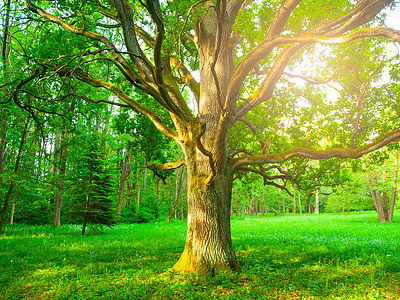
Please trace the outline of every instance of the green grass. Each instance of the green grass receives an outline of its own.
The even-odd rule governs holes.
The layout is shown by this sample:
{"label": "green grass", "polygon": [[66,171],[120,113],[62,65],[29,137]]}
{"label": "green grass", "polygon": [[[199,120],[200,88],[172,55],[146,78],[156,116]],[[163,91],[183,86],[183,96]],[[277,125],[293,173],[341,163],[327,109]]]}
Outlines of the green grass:
{"label": "green grass", "polygon": [[242,268],[241,274],[221,274],[211,280],[164,272],[177,261],[184,245],[186,229],[185,223],[177,222],[168,224],[160,223],[125,225],[121,224],[100,233],[88,230],[88,236],[80,237],[81,227],[65,226],[61,229],[53,229],[48,226],[22,226],[6,227],[4,234],[0,237],[0,299],[400,299],[400,223],[379,224],[375,212],[344,215],[312,215],[272,217],[261,219],[232,219],[233,242]]}

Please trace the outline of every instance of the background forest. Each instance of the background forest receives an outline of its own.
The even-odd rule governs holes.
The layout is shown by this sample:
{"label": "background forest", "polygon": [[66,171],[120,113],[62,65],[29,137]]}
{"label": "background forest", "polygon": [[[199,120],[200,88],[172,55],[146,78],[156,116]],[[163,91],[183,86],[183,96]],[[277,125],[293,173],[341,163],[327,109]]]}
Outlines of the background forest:
{"label": "background forest", "polygon": [[[53,25],[37,22],[15,3],[9,0],[3,4],[1,17],[2,53],[1,91],[0,174],[1,223],[51,224],[58,227],[68,223],[82,224],[84,234],[86,224],[105,224],[147,222],[158,220],[184,219],[186,215],[186,174],[183,169],[151,171],[146,167],[147,163],[164,163],[181,159],[183,154],[180,148],[172,141],[163,136],[147,118],[135,113],[107,92],[74,86],[70,78],[48,73],[38,81],[31,80],[38,74],[27,75],[32,61],[79,60],[77,56],[69,56],[71,52],[81,52],[83,58],[89,42],[80,37],[68,38],[71,34]],[[354,161],[342,161],[338,159],[316,162],[301,160],[286,164],[284,172],[299,171],[292,186],[278,174],[267,186],[255,173],[239,173],[234,182],[231,213],[233,217],[258,216],[269,215],[376,210],[381,222],[392,221],[396,198],[399,144],[393,144],[378,152]],[[326,69],[337,67],[341,57],[348,57],[352,52],[351,66],[356,79],[335,72],[335,83],[342,87],[336,101],[345,103],[348,91],[358,95],[358,104],[373,111],[382,106],[380,98],[393,99],[373,121],[383,128],[397,118],[399,87],[398,53],[387,51],[385,41],[363,40],[343,47],[336,48],[332,54],[338,58],[325,61]],[[233,128],[230,142],[238,148],[254,149],[254,131],[246,129],[245,124],[240,123]],[[135,97],[158,114],[167,125],[170,121],[164,110],[144,93],[135,90]],[[291,87],[295,95],[318,98],[318,92],[300,85]],[[97,73],[106,78],[112,77],[109,63],[98,64]],[[356,108],[354,121],[361,129],[364,121]],[[373,84],[381,81],[382,76],[391,79],[377,89]],[[304,134],[300,131],[287,133],[295,136]],[[305,122],[294,117],[292,122]],[[286,113],[293,114],[297,112],[286,109]],[[322,62],[309,61],[314,66]],[[313,113],[311,108],[303,117]],[[355,54],[354,49],[364,49]],[[346,119],[345,115],[333,117]],[[193,101],[187,93],[188,102]]]}
{"label": "background forest", "polygon": [[[118,221],[125,223],[148,222],[157,220],[184,219],[186,210],[186,178],[182,168],[156,175],[146,168],[146,161],[157,161],[162,163],[183,157],[178,148],[166,139],[143,117],[129,113],[126,109],[90,103],[74,99],[70,106],[80,110],[78,114],[55,115],[39,114],[35,116],[11,103],[3,107],[3,111],[13,112],[3,119],[4,140],[1,191],[1,201],[10,201],[5,217],[6,222],[43,225],[51,223],[55,226],[70,223],[83,224],[86,209],[90,223],[111,225]],[[378,192],[382,194],[382,207],[387,212],[394,203],[396,192],[398,150],[393,146],[371,157],[364,158],[356,163],[364,166],[354,171],[354,164],[342,163],[334,185],[308,190],[292,190],[293,196],[272,186],[264,186],[261,178],[243,174],[235,180],[232,201],[232,217],[311,213],[358,211],[377,209],[372,194]],[[372,159],[376,161],[373,165],[369,164]]]}

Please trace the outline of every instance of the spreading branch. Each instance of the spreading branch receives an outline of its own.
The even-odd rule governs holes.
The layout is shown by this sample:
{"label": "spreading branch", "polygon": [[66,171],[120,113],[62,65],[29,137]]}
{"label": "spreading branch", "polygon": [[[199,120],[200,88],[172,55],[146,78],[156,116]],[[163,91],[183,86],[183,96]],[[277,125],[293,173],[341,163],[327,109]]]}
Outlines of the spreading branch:
{"label": "spreading branch", "polygon": [[398,129],[389,133],[377,141],[355,149],[342,149],[336,148],[325,150],[318,150],[303,148],[294,148],[281,153],[273,154],[265,154],[241,157],[232,159],[231,163],[237,168],[248,165],[255,165],[269,163],[282,163],[294,157],[300,157],[318,160],[336,157],[344,159],[350,158],[351,159],[356,159],[366,154],[374,151],[392,142],[400,140],[400,129]]}
{"label": "spreading branch", "polygon": [[148,162],[147,161],[146,166],[148,169],[155,170],[169,170],[176,169],[186,164],[186,162],[185,158],[182,158],[175,162],[171,162],[163,164],[156,164]]}
{"label": "spreading branch", "polygon": [[101,87],[112,92],[116,96],[122,101],[126,103],[132,110],[142,114],[152,121],[152,122],[161,133],[168,137],[173,139],[178,140],[178,133],[174,130],[166,126],[156,114],[152,111],[132,98],[127,95],[114,85],[108,82],[100,80],[95,79],[80,69],[74,69],[68,70],[67,68],[68,73],[70,73],[79,80],[84,82],[94,87]]}
{"label": "spreading branch", "polygon": [[[191,118],[191,113],[179,92],[179,88],[168,86],[166,90],[165,85],[160,85],[155,82],[155,77],[158,78],[161,65],[154,69],[151,64],[142,51],[136,37],[132,14],[132,10],[127,2],[123,0],[115,1],[118,14],[117,20],[119,20],[123,29],[125,42],[128,51],[126,52],[133,62],[140,75],[135,70],[111,41],[106,37],[94,32],[82,28],[76,27],[60,17],[54,15],[32,4],[30,0],[24,0],[26,7],[32,12],[39,15],[45,19],[64,28],[70,32],[104,44],[111,53],[113,58],[113,62],[127,79],[138,88],[144,92],[150,95],[158,102],[165,107],[172,113],[178,116],[182,122],[188,123]],[[158,57],[160,53],[159,45],[163,39],[161,35],[155,44],[155,52]],[[172,100],[168,93],[173,94],[178,105]]]}

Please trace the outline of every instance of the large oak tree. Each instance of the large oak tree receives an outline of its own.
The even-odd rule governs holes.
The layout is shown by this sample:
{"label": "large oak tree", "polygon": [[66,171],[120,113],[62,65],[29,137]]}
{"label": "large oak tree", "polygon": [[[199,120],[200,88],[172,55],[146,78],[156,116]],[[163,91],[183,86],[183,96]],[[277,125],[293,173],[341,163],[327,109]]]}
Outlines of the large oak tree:
{"label": "large oak tree", "polygon": [[[281,183],[292,176],[279,165],[296,159],[321,160],[333,158],[356,158],[400,139],[400,131],[394,125],[384,131],[354,130],[332,133],[336,138],[327,137],[325,127],[331,125],[320,121],[335,115],[333,110],[343,112],[355,107],[324,106],[325,97],[305,89],[301,91],[288,83],[291,79],[302,77],[307,84],[327,83],[325,79],[308,78],[287,73],[296,63],[307,62],[307,55],[330,48],[312,48],[315,44],[335,47],[356,40],[371,38],[400,43],[399,31],[380,26],[374,27],[377,23],[375,16],[392,4],[392,0],[328,1],[289,0],[277,1],[226,0],[172,1],[144,0],[140,1],[118,0],[48,1],[24,0],[25,5],[39,22],[47,22],[49,28],[63,28],[66,40],[85,39],[85,48],[78,52],[67,53],[57,59],[34,60],[42,73],[57,74],[68,82],[82,82],[96,89],[109,91],[112,95],[110,101],[117,98],[127,106],[151,120],[159,131],[181,145],[185,157],[177,162],[160,165],[147,164],[153,170],[176,168],[185,164],[187,172],[188,227],[185,248],[173,270],[211,274],[223,270],[240,270],[233,248],[230,230],[230,212],[232,185],[236,172],[253,172],[262,175],[265,183],[285,188]],[[254,136],[259,148],[235,148],[231,133],[238,128],[244,124]],[[167,111],[174,125],[170,126],[156,113],[135,98],[135,89],[148,94]],[[303,138],[305,122],[312,127],[313,138]],[[314,98],[313,110],[307,110],[303,100]],[[288,117],[288,112],[308,116],[307,120]],[[350,120],[349,125],[357,123]]]}

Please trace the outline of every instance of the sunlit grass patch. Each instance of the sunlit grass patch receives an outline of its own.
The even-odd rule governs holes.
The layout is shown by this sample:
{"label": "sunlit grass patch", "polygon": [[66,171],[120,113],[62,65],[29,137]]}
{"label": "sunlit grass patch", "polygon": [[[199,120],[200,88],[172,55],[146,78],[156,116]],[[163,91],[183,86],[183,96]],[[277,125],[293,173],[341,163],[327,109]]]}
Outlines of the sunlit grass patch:
{"label": "sunlit grass patch", "polygon": [[222,273],[211,279],[204,279],[194,276],[165,272],[178,260],[185,243],[186,226],[185,222],[118,225],[112,229],[106,229],[100,233],[90,233],[85,237],[80,236],[80,226],[64,226],[60,230],[46,226],[23,226],[7,227],[4,235],[0,237],[0,299],[385,299],[400,299],[400,223],[378,224],[374,213],[345,215],[312,215],[273,217],[264,219],[232,220],[233,243],[243,270],[240,274]]}

